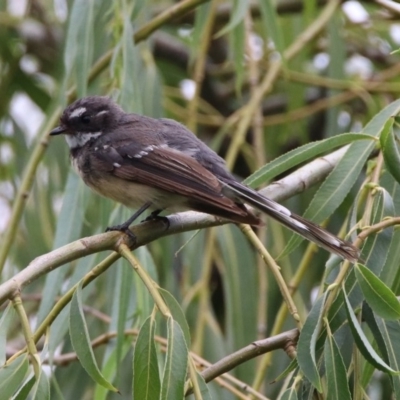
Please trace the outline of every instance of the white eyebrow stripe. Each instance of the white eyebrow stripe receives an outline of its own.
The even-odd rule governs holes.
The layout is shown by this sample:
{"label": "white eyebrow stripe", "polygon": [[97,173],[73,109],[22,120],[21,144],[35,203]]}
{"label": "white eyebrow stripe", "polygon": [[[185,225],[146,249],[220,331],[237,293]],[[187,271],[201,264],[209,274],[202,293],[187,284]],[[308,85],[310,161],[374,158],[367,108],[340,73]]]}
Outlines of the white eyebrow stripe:
{"label": "white eyebrow stripe", "polygon": [[114,165],[113,166],[117,167],[115,168],[120,168],[121,166],[122,165],[116,162],[112,164]]}
{"label": "white eyebrow stripe", "polygon": [[86,107],[80,107],[76,109],[70,114],[70,118],[75,118],[80,116],[86,111]]}

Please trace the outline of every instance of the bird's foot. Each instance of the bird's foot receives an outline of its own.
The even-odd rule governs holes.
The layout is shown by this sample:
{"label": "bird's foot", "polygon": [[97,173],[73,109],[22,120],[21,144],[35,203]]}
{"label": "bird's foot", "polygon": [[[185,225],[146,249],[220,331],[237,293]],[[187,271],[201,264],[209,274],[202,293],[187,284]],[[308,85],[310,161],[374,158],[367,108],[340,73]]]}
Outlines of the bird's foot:
{"label": "bird's foot", "polygon": [[119,231],[125,233],[131,240],[136,241],[136,235],[129,229],[129,225],[123,224],[119,224],[121,225],[117,225],[109,227],[106,228],[106,232],[113,231]]}
{"label": "bird's foot", "polygon": [[168,217],[164,216],[160,216],[159,213],[163,210],[154,210],[149,216],[140,222],[146,222],[150,221],[161,220],[169,227],[170,224],[169,221]]}

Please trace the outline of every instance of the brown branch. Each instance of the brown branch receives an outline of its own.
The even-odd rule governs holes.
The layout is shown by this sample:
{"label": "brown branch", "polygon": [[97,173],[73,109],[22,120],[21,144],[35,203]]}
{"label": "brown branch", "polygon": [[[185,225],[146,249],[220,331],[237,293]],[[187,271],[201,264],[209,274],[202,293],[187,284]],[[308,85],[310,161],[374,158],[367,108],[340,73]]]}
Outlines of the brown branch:
{"label": "brown branch", "polygon": [[284,349],[289,346],[297,343],[299,332],[296,328],[272,337],[256,341],[249,345],[225,357],[201,372],[202,375],[206,382],[209,382],[218,376],[244,363],[245,362],[258,356],[272,351],[278,349]]}

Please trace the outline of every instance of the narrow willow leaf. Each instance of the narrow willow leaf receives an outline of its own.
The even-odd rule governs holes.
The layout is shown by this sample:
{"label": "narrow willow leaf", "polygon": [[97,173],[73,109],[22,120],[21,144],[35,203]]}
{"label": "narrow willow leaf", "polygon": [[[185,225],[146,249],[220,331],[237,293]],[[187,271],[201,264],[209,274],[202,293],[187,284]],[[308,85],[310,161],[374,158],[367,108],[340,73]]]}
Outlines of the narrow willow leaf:
{"label": "narrow willow leaf", "polygon": [[319,392],[323,391],[320,378],[318,371],[315,353],[316,353],[316,342],[321,328],[323,309],[327,292],[315,302],[309,314],[301,331],[298,343],[297,361],[304,374]]}
{"label": "narrow willow leaf", "polygon": [[277,176],[297,166],[298,165],[336,148],[360,140],[374,140],[374,137],[370,135],[354,133],[346,133],[323,140],[309,143],[288,152],[270,162],[249,176],[244,182],[252,187],[256,187],[275,178]]}
{"label": "narrow willow leaf", "polygon": [[385,343],[385,340],[380,329],[378,325],[377,318],[374,314],[372,310],[366,301],[364,301],[362,307],[362,318],[367,324],[374,338],[378,348],[382,357],[386,363],[389,363],[389,356],[387,347]]}
{"label": "narrow willow leaf", "polygon": [[178,323],[171,317],[168,320],[168,343],[166,359],[162,381],[161,396],[161,400],[172,400],[183,399],[184,395],[184,387],[187,370],[188,354],[183,332]]}
{"label": "narrow willow leaf", "polygon": [[141,55],[133,41],[133,31],[129,15],[125,15],[124,22],[124,27],[122,39],[122,55],[123,59],[121,83],[121,92],[120,105],[127,111],[142,114],[143,112],[141,92],[139,84],[141,81],[140,77],[141,65]]}
{"label": "narrow willow leaf", "polygon": [[[386,321],[378,317],[377,316],[376,320],[386,345],[389,361],[391,366],[398,371],[400,371],[400,334],[399,336],[400,328],[400,321]],[[395,398],[398,399],[400,398],[400,375],[394,375],[390,377],[395,394]]]}
{"label": "narrow willow leaf", "polygon": [[80,15],[84,14],[83,8],[86,7],[83,1],[74,1],[71,8],[69,22],[65,42],[64,60],[65,76],[65,80],[67,81],[71,75],[72,71],[75,66],[77,48],[80,46],[77,46],[77,36],[79,29]]}
{"label": "narrow willow leaf", "polygon": [[132,16],[131,17],[133,22],[138,17],[146,4],[146,0],[136,0],[134,3],[134,8],[132,12]]}
{"label": "narrow willow leaf", "polygon": [[288,366],[286,367],[284,371],[277,376],[271,383],[274,383],[279,381],[287,377],[294,369],[298,367],[298,363],[297,359],[292,359]]}
{"label": "narrow willow leaf", "polygon": [[161,387],[158,366],[157,354],[154,339],[156,324],[153,318],[150,316],[145,321],[140,330],[135,346],[133,358],[133,397],[139,399],[147,400],[158,399],[160,396]]}
{"label": "narrow willow leaf", "polygon": [[111,383],[107,381],[101,373],[97,365],[92,348],[88,331],[82,308],[82,286],[79,285],[72,298],[70,310],[70,335],[72,344],[79,360],[84,368],[93,380],[111,391],[118,392],[118,391]]}
{"label": "narrow willow leaf", "polygon": [[219,37],[229,32],[239,25],[244,20],[249,4],[247,1],[238,0],[234,0],[233,4],[233,8],[231,14],[230,22],[214,36]]}
{"label": "narrow willow leaf", "polygon": [[[382,280],[391,288],[394,293],[399,293],[400,271],[399,267],[400,251],[400,247],[398,244],[400,241],[400,231],[394,228],[391,243],[387,255],[386,260],[379,275]],[[393,201],[394,207],[394,215],[400,215],[400,186],[389,172],[385,172],[380,179],[380,184],[389,194]]]}
{"label": "narrow willow leaf", "polygon": [[260,1],[259,5],[261,10],[262,21],[262,25],[266,30],[269,35],[265,34],[265,39],[269,36],[272,40],[277,50],[282,56],[284,51],[284,43],[283,36],[279,22],[279,17],[276,11],[276,3],[271,0]]}
{"label": "narrow willow leaf", "polygon": [[191,346],[191,342],[189,326],[186,319],[185,315],[182,309],[176,299],[167,290],[163,289],[159,289],[159,291],[162,295],[173,317],[178,323],[182,329],[184,334],[186,343],[188,348],[192,347]]}
{"label": "narrow willow leaf", "polygon": [[1,398],[6,399],[10,398],[21,386],[21,384],[28,370],[28,358],[26,354],[23,354],[15,359],[11,364],[4,367],[0,368],[0,388]]}
{"label": "narrow willow leaf", "polygon": [[77,0],[73,3],[82,3],[81,12],[79,15],[77,23],[77,38],[80,44],[76,46],[75,72],[77,84],[76,83],[78,97],[83,97],[87,95],[87,89],[88,77],[93,56],[94,40],[94,12],[95,0]]}
{"label": "narrow willow leaf", "polygon": [[390,286],[393,292],[399,293],[400,289],[400,270],[399,266],[400,252],[400,248],[399,244],[400,240],[400,231],[396,229],[393,234],[391,244],[386,262],[382,270],[381,276],[384,281]]}
{"label": "narrow willow leaf", "polygon": [[[248,344],[257,336],[257,322],[255,313],[250,313],[249,310],[253,309],[257,309],[258,299],[258,288],[257,281],[255,252],[250,247],[248,241],[244,240],[239,230],[234,225],[227,225],[225,226],[216,228],[218,240],[224,262],[227,267],[224,271],[223,288],[225,299],[226,310],[225,327],[227,334],[225,338],[226,351],[231,352]],[[256,367],[254,362],[250,361],[241,365],[236,368],[237,377],[244,381],[250,381],[254,376],[254,371]],[[203,344],[209,348],[216,344],[208,344],[206,339]],[[242,268],[247,264],[250,268]]]}
{"label": "narrow willow leaf", "polygon": [[28,397],[36,381],[34,374],[32,373],[24,383],[22,387],[17,394],[13,399],[14,400],[26,400]]}
{"label": "narrow willow leaf", "polygon": [[212,397],[209,389],[204,379],[200,373],[196,371],[197,377],[197,381],[200,389],[201,395],[201,399],[204,400],[212,400]]}
{"label": "narrow willow leaf", "polygon": [[115,272],[118,277],[117,281],[119,286],[115,286],[116,293],[118,293],[118,296],[113,296],[112,303],[112,311],[113,320],[116,320],[117,339],[116,344],[116,355],[117,359],[116,362],[117,370],[122,358],[123,353],[122,349],[124,344],[125,338],[124,330],[127,326],[128,314],[128,307],[131,302],[131,298],[133,282],[133,270],[126,265],[122,265],[121,268],[117,268]]}
{"label": "narrow willow leaf", "polygon": [[357,346],[361,353],[367,361],[378,369],[385,372],[392,374],[398,374],[399,372],[394,370],[388,365],[382,359],[376,352],[370,343],[362,330],[360,325],[355,315],[347,296],[346,292],[343,289],[342,293],[344,300],[345,308],[347,313],[349,326],[350,326],[353,336]]}
{"label": "narrow willow leaf", "polygon": [[[69,327],[69,322],[70,302],[57,316],[57,317],[51,326],[49,341],[49,349],[50,359],[52,358],[58,346],[63,343],[68,333]],[[102,256],[101,254],[91,256],[79,259],[73,272],[69,277],[67,290],[77,284],[85,273],[89,272],[92,267],[99,261],[100,261]],[[83,302],[94,291],[96,290],[96,286],[92,285],[87,287],[83,293]]]}
{"label": "narrow willow leaf", "polygon": [[[115,379],[116,375],[120,372],[118,368],[117,357],[117,349],[118,348],[114,347],[107,360],[103,365],[101,370],[103,375],[107,380],[112,382]],[[106,400],[109,396],[109,390],[100,385],[96,385],[96,386],[93,398],[95,400]],[[131,350],[132,346],[132,340],[129,336],[125,336],[125,340],[123,344],[122,349],[121,359]]]}
{"label": "narrow willow leaf", "polygon": [[[381,232],[369,236],[362,247],[362,253],[360,258],[368,264],[368,268],[378,276],[382,266],[387,258],[387,253],[391,245],[393,238],[393,228],[388,228]],[[380,221],[387,216],[394,215],[394,206],[392,196],[384,189],[380,187],[374,197],[373,208],[369,222],[371,225]],[[345,288],[351,303],[353,307],[358,307],[366,299],[357,281],[355,274],[355,269],[352,269],[346,279]],[[343,307],[343,297],[338,295],[329,311],[330,326],[333,332],[346,321],[346,313]],[[334,281],[329,279],[328,284]]]}
{"label": "narrow willow leaf", "polygon": [[192,34],[192,39],[189,43],[190,47],[190,52],[189,65],[192,66],[198,52],[200,45],[204,39],[204,28],[208,19],[210,15],[211,6],[211,2],[207,2],[200,5],[195,9],[195,17]]}
{"label": "narrow willow leaf", "polygon": [[238,97],[241,95],[241,91],[245,74],[245,44],[246,36],[244,22],[240,22],[235,28],[230,31],[229,38],[229,47],[231,51],[230,57],[232,58],[234,66],[235,72],[235,90]]}
{"label": "narrow willow leaf", "polygon": [[383,156],[388,170],[398,183],[400,183],[400,155],[397,146],[393,129],[394,118],[390,118],[385,124],[380,136],[380,142]]}
{"label": "narrow willow leaf", "polygon": [[388,120],[394,115],[399,114],[400,110],[400,100],[398,99],[387,106],[374,116],[371,121],[367,124],[363,130],[363,133],[373,135],[378,137],[384,126]]}
{"label": "narrow willow leaf", "polygon": [[[143,318],[151,314],[154,306],[154,301],[149,292],[137,274],[134,274],[135,293],[136,303],[137,301],[136,308],[137,310]],[[159,282],[156,265],[152,255],[149,250],[146,246],[143,246],[135,250],[135,255],[139,262],[149,275],[154,282]],[[172,260],[169,257],[168,260]],[[140,321],[141,323],[144,321]]]}
{"label": "narrow willow leaf", "polygon": [[[57,248],[79,238],[84,218],[84,214],[86,206],[84,200],[84,183],[74,171],[70,171],[66,184],[61,211],[57,221],[56,233],[53,248]],[[55,298],[60,292],[64,278],[69,266],[68,265],[58,268],[47,275],[44,287],[42,291],[42,300],[40,304],[37,319],[39,325],[47,315],[54,304]]]}
{"label": "narrow willow leaf", "polygon": [[279,397],[279,400],[297,400],[298,398],[296,389],[293,385],[292,387],[287,389],[282,395],[283,396]]}
{"label": "narrow willow leaf", "polygon": [[[366,161],[373,149],[373,143],[356,142],[351,145],[345,154],[325,181],[321,185],[304,214],[304,218],[309,219],[317,223],[320,223],[332,215],[333,212],[338,208],[358,179]],[[300,244],[303,239],[297,235],[293,235],[280,257],[289,254]]]}
{"label": "narrow willow leaf", "polygon": [[[317,223],[320,223],[332,215],[333,212],[338,208],[358,179],[366,161],[374,148],[374,143],[369,143],[357,142],[351,144],[346,153],[323,183],[314,197],[304,215],[305,218],[310,219]],[[399,111],[400,107],[400,101],[398,100],[389,105],[376,115],[364,128],[363,133],[376,136],[381,132],[388,118]],[[299,236],[293,236],[284,250],[282,255],[286,255],[295,249],[302,240]]]}
{"label": "narrow willow leaf", "polygon": [[14,314],[13,310],[14,310],[13,306],[11,302],[10,301],[8,305],[6,308],[2,313],[0,321],[0,365],[4,364],[6,360],[6,345],[8,329],[11,321]]}
{"label": "narrow willow leaf", "polygon": [[39,377],[39,379],[36,383],[33,393],[32,399],[35,400],[45,400],[50,399],[50,385],[49,380],[47,376],[43,370],[41,370]]}
{"label": "narrow willow leaf", "polygon": [[[365,265],[377,275],[380,275],[383,266],[387,259],[393,235],[394,229],[392,226],[379,232],[368,236],[368,237],[364,242],[360,259],[362,259]],[[380,222],[385,218],[394,216],[395,212],[393,200],[389,193],[384,188],[378,188],[373,199],[373,206],[369,226]]]}
{"label": "narrow willow leaf", "polygon": [[348,385],[346,368],[338,347],[333,336],[327,335],[324,348],[326,374],[327,388],[327,400],[351,400],[351,394]]}
{"label": "narrow willow leaf", "polygon": [[[330,61],[327,68],[327,76],[332,79],[342,80],[346,78],[343,67],[345,64],[347,57],[346,41],[342,34],[341,29],[343,26],[343,20],[338,13],[334,13],[327,23],[326,29],[329,40],[327,47]],[[326,116],[326,120],[324,134],[328,137],[336,135],[340,128],[339,121],[339,113],[341,110],[341,106],[334,106],[327,109]],[[341,92],[333,88],[332,88],[327,90],[327,97],[333,97]]]}
{"label": "narrow willow leaf", "polygon": [[367,302],[375,313],[385,319],[396,320],[400,318],[400,303],[395,295],[386,284],[379,279],[375,274],[362,264],[356,264],[355,268],[355,272],[358,283],[359,283]]}

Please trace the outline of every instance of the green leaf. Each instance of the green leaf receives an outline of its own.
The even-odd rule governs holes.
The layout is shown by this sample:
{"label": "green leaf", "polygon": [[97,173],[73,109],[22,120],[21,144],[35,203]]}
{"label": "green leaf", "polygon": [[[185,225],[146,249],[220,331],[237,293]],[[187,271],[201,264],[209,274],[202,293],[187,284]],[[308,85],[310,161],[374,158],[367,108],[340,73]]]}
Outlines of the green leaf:
{"label": "green leaf", "polygon": [[[357,142],[351,144],[346,153],[321,186],[304,214],[305,218],[310,219],[317,223],[320,223],[330,216],[340,205],[356,182],[363,168],[365,163],[374,147],[374,143],[367,143]],[[389,118],[400,109],[400,100],[396,100],[380,112],[367,124],[362,133],[375,136],[378,136],[387,120]],[[302,240],[299,236],[293,236],[284,250],[282,256],[287,254],[294,250]]]}
{"label": "green leaf", "polygon": [[298,399],[296,387],[293,384],[293,386],[289,388],[286,390],[285,391],[279,399],[280,400],[296,400]]}
{"label": "green leaf", "polygon": [[388,365],[382,359],[376,352],[370,343],[362,330],[360,325],[356,317],[349,301],[346,293],[343,288],[342,294],[344,298],[345,309],[347,313],[348,321],[350,327],[355,341],[357,346],[361,353],[368,362],[381,371],[386,372],[392,374],[399,374],[400,371],[395,371]]}
{"label": "green leaf", "polygon": [[38,381],[36,381],[35,387],[33,393],[32,399],[35,400],[45,400],[50,399],[50,385],[49,380],[46,374],[43,370],[41,370]]}
{"label": "green leaf", "polygon": [[77,0],[73,3],[82,3],[81,12],[78,17],[77,25],[77,40],[79,40],[80,44],[76,46],[75,73],[76,74],[77,90],[78,97],[83,97],[87,95],[87,87],[88,81],[87,81],[90,69],[92,63],[94,43],[94,10],[95,0]]}
{"label": "green leaf", "polygon": [[400,303],[395,295],[386,284],[379,279],[374,273],[362,264],[355,264],[355,272],[357,280],[368,303],[374,312],[383,318],[391,320],[396,320],[400,318]]}
{"label": "green leaf", "polygon": [[400,184],[400,155],[398,151],[394,133],[393,128],[394,118],[390,118],[385,124],[380,136],[380,141],[382,152],[385,162],[387,168],[391,174],[396,180]]}
{"label": "green leaf", "polygon": [[88,331],[82,308],[82,286],[80,284],[74,294],[71,302],[70,313],[70,336],[73,347],[83,367],[94,381],[108,389],[115,392],[119,391],[111,383],[107,381],[101,373],[97,365],[92,348]]}
{"label": "green leaf", "polygon": [[[398,260],[400,259],[400,247],[398,244],[400,241],[400,230],[396,229],[393,229],[390,246],[387,252],[387,256],[379,276],[391,289],[395,294],[399,293],[400,272]],[[380,179],[380,184],[389,194],[392,199],[394,207],[394,215],[400,215],[400,186],[389,172],[385,172]]]}
{"label": "green leaf", "polygon": [[[151,314],[154,307],[154,301],[149,292],[146,288],[142,281],[137,274],[134,274],[135,293],[136,303],[136,308],[140,315],[144,318]],[[147,246],[143,246],[135,250],[135,254],[139,262],[149,275],[154,282],[160,282],[157,274],[157,269],[153,258]],[[142,323],[143,319],[139,322]]]}
{"label": "green leaf", "polygon": [[188,348],[191,348],[191,343],[190,330],[184,313],[182,309],[176,299],[167,290],[160,288],[159,290],[169,309],[175,321],[177,321],[181,328],[184,334],[186,343]]}
{"label": "green leaf", "polygon": [[332,150],[338,147],[343,146],[358,140],[374,140],[374,136],[358,133],[346,133],[323,140],[309,143],[290,151],[275,159],[258,170],[248,177],[247,179],[243,182],[252,187],[257,187],[262,184],[271,180],[277,176],[301,164],[322,154]]}
{"label": "green leaf", "polygon": [[[84,214],[86,206],[84,199],[84,183],[74,171],[70,171],[66,184],[61,211],[57,221],[56,233],[54,243],[54,249],[79,238],[84,218]],[[64,278],[69,266],[66,265],[56,269],[53,273],[47,274],[44,287],[42,291],[42,300],[40,304],[37,319],[39,325],[47,315],[53,306],[56,297],[60,292]]]}
{"label": "green leaf", "polygon": [[320,393],[322,391],[322,387],[316,360],[316,344],[318,336],[320,332],[322,322],[323,308],[325,301],[327,291],[325,294],[318,299],[314,304],[309,314],[301,331],[298,343],[298,347],[297,360],[300,367],[306,377]]}
{"label": "green leaf", "polygon": [[[57,317],[51,326],[49,342],[49,354],[51,359],[57,348],[64,341],[69,329],[69,321],[70,303],[68,303],[62,311],[57,316]],[[102,254],[98,254],[89,257],[85,257],[78,260],[72,275],[69,275],[68,280],[68,286],[66,290],[71,288],[81,280],[83,275],[90,271],[102,258]],[[83,302],[94,291],[96,291],[96,287],[93,285],[87,287],[83,293]]]}
{"label": "green leaf", "polygon": [[[279,22],[279,16],[276,10],[276,3],[271,0],[265,0],[259,2],[259,6],[261,10],[262,23],[262,27],[265,28],[273,42],[278,52],[283,56],[284,50],[284,43],[283,36]],[[269,36],[265,34],[265,38]]]}
{"label": "green leaf", "polygon": [[207,21],[210,16],[211,2],[207,2],[200,5],[195,9],[195,16],[192,34],[191,36],[192,40],[191,39],[189,43],[190,47],[190,54],[189,63],[190,67],[193,67],[193,63],[198,53],[198,50],[201,44],[204,40],[204,29],[206,25]]}
{"label": "green leaf", "polygon": [[286,367],[284,371],[277,376],[271,383],[274,383],[279,381],[287,377],[294,369],[298,367],[298,362],[296,358],[294,360],[293,358],[287,367]]}
{"label": "green leaf", "polygon": [[14,400],[24,400],[28,398],[29,394],[33,387],[36,381],[34,374],[32,373],[24,383],[22,387],[19,391],[17,395],[12,399]]}
{"label": "green leaf", "polygon": [[[377,324],[385,342],[389,359],[390,365],[398,371],[400,371],[400,334],[399,336],[400,328],[400,321],[386,321],[378,317],[376,318]],[[395,393],[395,397],[393,398],[400,399],[400,375],[392,375],[391,378],[392,385]]]}
{"label": "green leaf", "polygon": [[[239,348],[246,346],[249,343],[257,336],[257,322],[255,313],[250,313],[249,310],[257,309],[259,298],[259,290],[258,288],[255,252],[250,248],[249,243],[245,240],[236,226],[230,225],[216,228],[218,243],[221,249],[221,255],[224,262],[227,267],[224,271],[223,289],[226,308],[225,327],[228,336],[225,339],[227,352],[232,352]],[[237,377],[245,381],[251,380],[254,374],[255,366],[254,362],[250,361],[236,368]],[[204,346],[210,347],[208,343],[205,335]],[[250,268],[243,268],[244,264]]]}
{"label": "green leaf", "polygon": [[[382,267],[385,263],[387,258],[394,230],[393,227],[389,227],[379,232],[378,232],[368,236],[363,245],[360,260],[361,258],[366,266],[377,275],[380,275]],[[380,222],[387,217],[391,217],[395,215],[393,200],[389,193],[384,188],[377,188],[373,200],[373,205],[369,225],[372,225]]]}
{"label": "green leaf", "polygon": [[234,0],[233,4],[233,8],[231,12],[231,17],[229,23],[216,34],[215,37],[219,37],[227,33],[236,27],[242,22],[243,22],[249,5],[248,1],[238,0]]}
{"label": "green leaf", "polygon": [[362,307],[362,318],[367,324],[374,338],[381,355],[385,362],[389,364],[389,356],[387,347],[385,343],[385,340],[380,329],[378,325],[377,318],[374,314],[372,310],[366,301],[364,301]]}
{"label": "green leaf", "polygon": [[212,397],[209,388],[201,374],[197,371],[196,370],[197,380],[200,390],[202,398],[200,399],[205,400],[212,400]]}
{"label": "green leaf", "polygon": [[[117,349],[115,345],[106,361],[103,364],[101,371],[105,378],[112,382],[120,371],[118,367],[120,365],[117,361]],[[109,396],[109,391],[101,385],[96,385],[96,386],[93,398],[95,400],[106,400]],[[122,347],[121,360],[132,348],[132,341],[129,336],[125,336],[125,339]]]}
{"label": "green leaf", "polygon": [[188,352],[185,341],[183,332],[177,321],[170,317],[167,322],[168,330],[168,343],[166,359],[162,381],[161,396],[161,400],[172,400],[183,399],[184,395],[184,387],[187,370],[188,356]]}
{"label": "green leaf", "polygon": [[160,395],[160,379],[158,365],[157,355],[154,338],[156,324],[153,318],[150,316],[145,321],[140,330],[135,346],[133,358],[133,394],[134,398],[146,400],[158,399]]}
{"label": "green leaf", "polygon": [[[352,144],[334,169],[323,183],[312,200],[304,214],[304,218],[312,220],[316,223],[320,223],[332,215],[332,214],[340,205],[356,182],[363,168],[365,163],[373,148],[373,143],[364,144],[366,143],[357,142]],[[293,235],[280,257],[288,254],[296,248],[300,244],[303,239],[299,236]]]}
{"label": "green leaf", "polygon": [[16,391],[20,388],[24,378],[28,370],[28,358],[26,354],[23,354],[15,359],[11,364],[0,368],[0,388],[1,398],[6,399],[10,398]]}
{"label": "green leaf", "polygon": [[0,365],[3,365],[6,361],[6,347],[7,335],[10,323],[14,314],[13,310],[15,309],[10,301],[8,305],[6,308],[2,313],[0,321]]}
{"label": "green leaf", "polygon": [[346,368],[334,337],[328,334],[325,343],[324,350],[327,386],[327,400],[351,400],[351,394],[348,385]]}
{"label": "green leaf", "polygon": [[246,35],[244,22],[240,22],[235,28],[230,31],[229,38],[230,57],[232,58],[234,66],[235,74],[235,91],[237,96],[240,97],[244,79],[245,73],[245,45]]}
{"label": "green leaf", "polygon": [[142,57],[134,43],[133,38],[133,31],[130,20],[129,15],[126,15],[124,19],[124,27],[122,39],[122,55],[123,59],[121,83],[120,103],[125,111],[134,112],[141,114],[143,110],[140,86],[141,78],[140,74],[141,70],[141,63]]}
{"label": "green leaf", "polygon": [[[125,340],[125,329],[131,326],[127,322],[129,314],[128,309],[129,305],[132,304],[132,300],[133,272],[132,268],[129,268],[121,259],[120,262],[119,268],[116,268],[115,275],[116,280],[115,289],[119,296],[113,296],[113,298],[109,300],[112,304],[112,319],[110,325],[110,329],[117,331],[116,346],[116,367],[118,371],[123,354],[122,350]],[[107,350],[114,349],[114,343],[108,347]]]}

